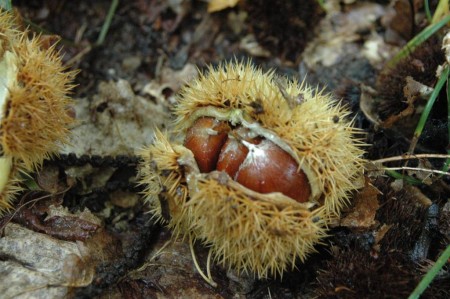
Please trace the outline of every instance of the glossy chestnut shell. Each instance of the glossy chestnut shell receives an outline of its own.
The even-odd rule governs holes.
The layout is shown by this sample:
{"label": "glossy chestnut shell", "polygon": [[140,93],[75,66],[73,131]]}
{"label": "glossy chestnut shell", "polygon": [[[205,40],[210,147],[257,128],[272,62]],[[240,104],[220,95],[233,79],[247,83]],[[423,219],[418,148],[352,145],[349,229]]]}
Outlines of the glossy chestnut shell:
{"label": "glossy chestnut shell", "polygon": [[271,141],[258,136],[253,136],[249,130],[239,126],[234,128],[225,121],[220,121],[210,117],[201,117],[189,128],[186,135],[185,146],[192,151],[201,173],[206,173],[216,170],[223,171],[240,184],[256,192],[265,193],[279,192],[299,202],[305,202],[309,199],[311,192],[311,187],[305,174],[293,157]]}

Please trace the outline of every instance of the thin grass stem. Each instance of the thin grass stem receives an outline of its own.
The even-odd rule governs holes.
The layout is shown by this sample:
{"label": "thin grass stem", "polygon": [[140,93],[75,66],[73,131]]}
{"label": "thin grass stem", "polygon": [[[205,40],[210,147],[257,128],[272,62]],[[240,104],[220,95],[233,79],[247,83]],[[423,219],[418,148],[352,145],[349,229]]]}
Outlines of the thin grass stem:
{"label": "thin grass stem", "polygon": [[431,283],[432,281],[445,264],[447,263],[450,258],[450,245],[448,245],[446,249],[431,268],[422,279],[408,298],[409,299],[416,299],[420,297],[420,296]]}
{"label": "thin grass stem", "polygon": [[450,159],[450,153],[448,154],[410,154],[412,155],[406,154],[398,156],[389,157],[371,161],[373,163],[380,163],[380,164],[389,162],[405,160],[419,159],[423,159],[427,158],[432,159]]}
{"label": "thin grass stem", "polygon": [[413,153],[419,139],[421,135],[427,120],[434,104],[439,94],[448,78],[450,70],[449,66],[446,66],[442,72],[440,77],[422,113],[412,139],[408,153],[411,154]]}
{"label": "thin grass stem", "polygon": [[114,15],[116,10],[119,3],[119,0],[112,0],[111,4],[104,23],[103,24],[101,31],[95,45],[99,46],[103,44],[105,40],[106,36],[111,24]]}
{"label": "thin grass stem", "polygon": [[429,1],[430,0],[424,0],[424,4],[426,16],[428,21],[431,23],[432,19],[432,15],[430,10]]}
{"label": "thin grass stem", "polygon": [[399,61],[406,57],[412,52],[420,45],[444,26],[450,21],[450,13],[438,22],[431,24],[425,28],[418,34],[407,43],[387,64],[390,68],[394,67]]}
{"label": "thin grass stem", "polygon": [[[448,117],[447,115],[448,121],[448,141],[447,152],[450,156],[450,86],[448,78],[447,79],[446,89],[447,99],[447,109]],[[449,170],[450,162],[450,157],[449,157],[444,164],[442,171],[448,172],[447,171]]]}

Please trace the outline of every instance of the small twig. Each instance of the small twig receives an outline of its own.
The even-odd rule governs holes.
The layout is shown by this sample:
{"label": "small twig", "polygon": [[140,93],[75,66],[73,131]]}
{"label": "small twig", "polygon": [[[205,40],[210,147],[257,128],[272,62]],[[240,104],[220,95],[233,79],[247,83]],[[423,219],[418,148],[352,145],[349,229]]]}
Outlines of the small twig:
{"label": "small twig", "polygon": [[278,78],[275,80],[274,81],[283,97],[286,101],[291,109],[292,109],[296,106],[295,99],[293,99],[293,97],[287,93],[286,88],[284,82],[280,81],[282,80]]}
{"label": "small twig", "polygon": [[18,206],[17,209],[15,209],[13,213],[8,216],[10,218],[4,222],[0,227],[0,230],[2,230],[17,214],[20,210],[26,206],[30,205],[31,207],[39,201],[44,199],[49,198],[53,196],[63,194],[67,192],[73,186],[69,186],[69,187],[61,191],[55,193],[47,194],[37,198],[33,199]]}
{"label": "small twig", "polygon": [[[191,235],[189,235],[189,244],[192,257],[195,267],[199,273],[202,278],[213,287],[217,287],[217,283],[213,281],[212,277],[210,275],[210,271],[208,268],[207,271],[208,275],[205,275],[203,271],[201,269],[198,263],[196,258],[195,253],[193,246],[193,242],[194,242]],[[208,257],[207,267],[211,266],[209,264],[210,257]]]}
{"label": "small twig", "polygon": [[171,243],[172,243],[172,240],[169,240],[165,242],[162,247],[157,250],[151,257],[151,258],[140,267],[133,271],[129,272],[126,276],[128,276],[128,278],[131,274],[140,272],[144,271],[147,267],[156,265],[158,264],[152,263],[155,259],[163,254],[166,247]]}
{"label": "small twig", "polygon": [[431,158],[442,159],[446,159],[450,158],[450,154],[405,154],[403,155],[395,156],[371,161],[371,162],[376,163],[380,163],[380,164],[388,162],[404,160],[416,159]]}
{"label": "small twig", "polygon": [[381,168],[384,170],[390,170],[394,171],[399,170],[406,170],[419,171],[428,172],[434,174],[438,174],[450,176],[450,174],[449,172],[445,172],[438,170],[429,169],[423,168],[419,168],[403,166],[401,167],[393,167]]}
{"label": "small twig", "polygon": [[212,250],[209,250],[208,256],[207,259],[207,276],[209,280],[213,282],[213,280],[210,269],[211,268],[211,264]]}
{"label": "small twig", "polygon": [[74,56],[66,62],[66,65],[71,66],[78,64],[79,60],[80,62],[82,58],[91,51],[92,47],[89,45],[88,45],[80,51]]}

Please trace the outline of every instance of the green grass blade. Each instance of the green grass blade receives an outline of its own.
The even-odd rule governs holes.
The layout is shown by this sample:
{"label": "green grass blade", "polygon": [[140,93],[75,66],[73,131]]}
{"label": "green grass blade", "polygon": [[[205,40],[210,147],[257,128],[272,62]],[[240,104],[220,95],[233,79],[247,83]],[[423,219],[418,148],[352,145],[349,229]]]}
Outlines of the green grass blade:
{"label": "green grass blade", "polygon": [[[448,78],[447,79],[447,84],[446,88],[447,98],[447,109],[448,117],[447,115],[448,121],[448,138],[447,153],[450,154],[450,85]],[[450,164],[450,158],[448,158],[445,163],[442,169],[442,171],[447,172],[449,168]]]}
{"label": "green grass blade", "polygon": [[412,52],[421,44],[425,41],[440,29],[447,23],[450,22],[450,15],[446,15],[443,19],[436,23],[428,26],[406,44],[388,63],[388,67],[392,67],[396,65],[399,61],[406,57]]}
{"label": "green grass blade", "polygon": [[404,175],[396,171],[392,170],[385,170],[386,174],[387,174],[393,178],[396,179],[401,179],[405,182],[412,185],[420,185],[424,183],[422,181],[406,175]]}
{"label": "green grass blade", "polygon": [[0,0],[0,7],[5,10],[7,11],[11,11],[12,9],[12,5],[11,0]]}
{"label": "green grass blade", "polygon": [[442,268],[447,262],[450,257],[450,246],[449,244],[444,252],[438,259],[433,266],[426,274],[413,291],[408,298],[409,299],[416,299],[420,297],[420,296],[430,284],[435,277]]}
{"label": "green grass blade", "polygon": [[439,0],[435,11],[433,15],[433,17],[431,23],[435,23],[444,16],[449,14],[449,0]]}
{"label": "green grass blade", "polygon": [[437,98],[445,83],[448,79],[450,69],[447,65],[442,72],[440,77],[422,113],[417,126],[409,149],[409,153],[412,154],[414,151],[416,145],[425,125],[430,113],[433,106]]}
{"label": "green grass blade", "polygon": [[97,47],[98,46],[103,44],[112,21],[114,15],[116,10],[119,3],[119,0],[112,0],[111,4],[104,23],[103,24],[101,31],[98,38],[96,42]]}
{"label": "green grass blade", "polygon": [[425,11],[428,22],[431,22],[432,18],[432,17],[429,5],[429,1],[428,0],[424,0],[424,3]]}

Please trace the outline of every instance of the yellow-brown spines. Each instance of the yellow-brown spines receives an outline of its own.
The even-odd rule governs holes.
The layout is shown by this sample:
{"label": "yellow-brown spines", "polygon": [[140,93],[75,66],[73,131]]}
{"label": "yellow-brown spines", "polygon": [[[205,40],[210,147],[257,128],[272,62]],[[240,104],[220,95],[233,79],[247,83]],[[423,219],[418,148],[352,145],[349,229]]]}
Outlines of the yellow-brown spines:
{"label": "yellow-brown spines", "polygon": [[11,158],[4,157],[0,157],[0,212],[0,216],[5,212],[12,208],[12,204],[14,200],[17,193],[22,190],[20,184],[21,180],[20,175],[20,165],[14,164]]}
{"label": "yellow-brown spines", "polygon": [[[176,234],[189,235],[206,243],[211,249],[216,260],[239,271],[255,273],[259,277],[282,275],[285,270],[294,268],[297,260],[303,261],[325,234],[330,219],[338,216],[351,191],[357,188],[357,182],[363,172],[362,143],[348,120],[349,112],[328,95],[299,84],[277,77],[273,72],[265,73],[249,64],[236,62],[213,68],[182,89],[178,102],[174,109],[176,129],[184,137],[188,129],[201,117],[209,117],[224,121],[233,127],[244,127],[260,138],[269,140],[291,156],[306,175],[311,188],[311,196],[307,202],[300,203],[278,192],[263,194],[247,188],[235,181],[224,172],[215,170],[208,173],[200,172],[193,153],[183,145],[169,143],[169,138],[159,133],[153,144],[142,152],[143,160],[141,182],[147,185],[145,197],[159,217],[167,219],[168,226],[175,229]],[[168,211],[169,217],[162,217],[164,210]],[[213,130],[209,134],[218,134]]]}
{"label": "yellow-brown spines", "polygon": [[33,169],[36,165],[40,165],[43,160],[58,152],[59,148],[63,143],[68,141],[69,127],[74,121],[73,117],[68,114],[68,107],[72,100],[66,95],[73,87],[72,82],[75,72],[67,72],[54,48],[46,50],[41,49],[41,44],[38,37],[30,40],[24,35],[10,49],[16,57],[17,77],[9,90],[8,106],[2,119],[0,129],[1,142],[4,154],[22,160],[27,169]]}
{"label": "yellow-brown spines", "polygon": [[[174,235],[185,234],[188,228],[188,220],[186,217],[186,209],[185,205],[188,193],[183,170],[178,161],[185,149],[181,148],[181,153],[177,151],[170,143],[165,135],[156,129],[154,144],[150,147],[141,151],[140,156],[142,160],[140,171],[141,183],[144,187],[144,196],[150,204],[151,211],[155,216],[158,221],[163,221],[170,217],[169,225],[174,231]],[[165,206],[161,207],[160,197],[164,197]],[[162,215],[167,212],[171,215]],[[164,208],[169,211],[163,211]]]}
{"label": "yellow-brown spines", "polygon": [[2,56],[11,43],[20,37],[21,33],[17,28],[17,24],[16,19],[13,14],[5,11],[0,11],[0,56]]}
{"label": "yellow-brown spines", "polygon": [[8,179],[0,188],[0,205],[4,210],[10,207],[13,194],[17,192],[18,180],[18,168],[25,172],[35,171],[40,166],[44,160],[58,153],[61,146],[68,141],[69,133],[69,128],[74,122],[74,118],[69,114],[70,105],[72,101],[68,94],[74,86],[72,82],[76,73],[75,71],[69,71],[63,66],[58,52],[54,46],[47,48],[39,36],[28,37],[29,31],[18,31],[18,25],[14,16],[9,12],[0,12],[0,136],[0,159],[11,162],[11,167],[3,167],[3,171],[0,175]]}
{"label": "yellow-brown spines", "polygon": [[355,181],[360,178],[363,170],[362,147],[363,143],[360,138],[361,132],[354,128],[348,119],[349,111],[343,107],[334,99],[330,95],[296,82],[277,77],[273,72],[263,73],[260,69],[256,69],[249,63],[228,63],[215,69],[211,67],[207,74],[203,74],[196,80],[183,89],[180,94],[180,99],[175,108],[177,129],[183,130],[192,125],[192,115],[213,114],[209,111],[197,113],[205,107],[212,107],[229,111],[238,110],[243,111],[244,117],[252,120],[263,128],[272,132],[291,147],[295,152],[308,175],[312,186],[316,193],[314,200],[325,200],[324,206],[329,212],[338,214],[347,200],[349,192],[355,189]]}
{"label": "yellow-brown spines", "polygon": [[195,236],[211,246],[215,259],[227,267],[254,274],[261,277],[282,275],[285,270],[294,268],[297,260],[304,261],[307,255],[314,250],[313,246],[319,242],[325,235],[324,224],[319,211],[311,212],[307,205],[296,202],[280,194],[273,196],[262,196],[243,187],[221,172],[213,172],[208,176],[204,176],[198,179],[197,185],[198,191],[193,193],[187,205],[191,214],[191,228]]}

